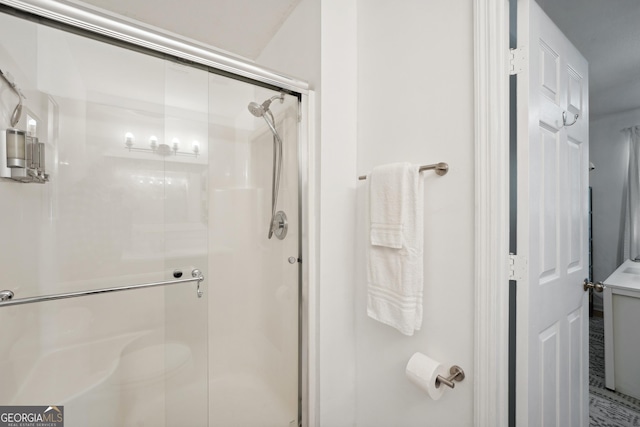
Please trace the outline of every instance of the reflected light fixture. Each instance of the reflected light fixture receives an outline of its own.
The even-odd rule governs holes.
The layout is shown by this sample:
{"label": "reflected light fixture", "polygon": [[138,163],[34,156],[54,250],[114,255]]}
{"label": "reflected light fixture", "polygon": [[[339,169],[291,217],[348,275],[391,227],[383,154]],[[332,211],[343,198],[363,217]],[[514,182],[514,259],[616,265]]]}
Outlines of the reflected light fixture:
{"label": "reflected light fixture", "polygon": [[194,140],[192,147],[192,152],[179,151],[180,145],[179,139],[175,136],[171,141],[171,146],[163,142],[159,142],[157,137],[153,135],[149,137],[149,148],[139,147],[134,147],[135,139],[134,135],[130,132],[125,132],[125,148],[130,151],[149,152],[163,156],[173,155],[176,156],[180,155],[183,156],[191,156],[198,157],[200,151],[199,142]]}
{"label": "reflected light fixture", "polygon": [[133,147],[134,141],[134,137],[132,133],[131,132],[127,132],[125,135],[125,146],[129,149],[131,149]]}

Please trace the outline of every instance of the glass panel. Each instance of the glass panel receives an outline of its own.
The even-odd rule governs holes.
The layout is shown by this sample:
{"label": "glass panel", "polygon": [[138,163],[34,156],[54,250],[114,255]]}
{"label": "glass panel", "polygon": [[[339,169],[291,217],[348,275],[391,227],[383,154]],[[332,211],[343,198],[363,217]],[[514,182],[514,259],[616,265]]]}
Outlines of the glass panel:
{"label": "glass panel", "polygon": [[[3,179],[0,183],[0,197],[5,201],[0,212],[0,231],[6,243],[0,262],[4,288],[14,291],[16,298],[169,280],[179,268],[187,278],[196,266],[207,274],[208,150],[208,73],[180,65],[9,16],[0,13],[0,70],[9,72],[26,97],[23,117],[16,127],[33,132],[46,146],[49,184],[21,184]],[[10,331],[0,338],[0,366],[5,369],[0,390],[0,405],[65,405],[65,426],[207,425],[207,298],[197,298],[195,282],[159,288],[0,308],[0,324]],[[5,128],[17,99],[2,81],[0,88],[0,117]],[[195,140],[200,144],[197,158],[192,148]],[[180,140],[176,151],[173,147],[173,138]]]}
{"label": "glass panel", "polygon": [[195,267],[199,268],[208,280],[202,284],[203,298],[197,298],[194,285],[188,285],[188,295],[184,295],[184,289],[179,286],[167,287],[165,297],[171,302],[166,304],[165,319],[166,360],[170,361],[186,349],[190,350],[189,370],[176,375],[167,375],[164,384],[167,396],[164,415],[166,426],[208,426],[208,402],[207,353],[208,334],[207,301],[210,295],[206,285],[212,282],[207,265],[208,259],[208,72],[167,61],[165,65],[165,138],[177,152],[164,158],[165,259],[169,270],[178,269],[188,276]]}
{"label": "glass panel", "polygon": [[[267,239],[272,210],[273,135],[264,119],[254,117],[247,108],[250,102],[262,103],[278,93],[212,75],[210,79],[210,191],[209,228],[210,256],[209,271],[215,272],[215,280],[209,282],[210,339],[209,343],[210,373],[210,425],[218,427],[262,427],[297,425],[298,413],[298,266],[296,261],[298,254],[298,133],[297,129],[298,101],[294,96],[284,96],[284,103],[274,99],[270,107],[276,122],[275,126],[283,142],[283,164],[277,208],[287,214],[288,232],[284,240]],[[293,265],[288,262],[289,256],[294,258]]]}
{"label": "glass panel", "polygon": [[[0,196],[5,202],[0,213],[0,234],[6,240],[0,263],[4,285],[21,298],[190,277],[196,267],[204,273],[203,298],[196,297],[196,283],[0,308],[0,324],[7,326],[0,340],[0,368],[4,371],[0,395],[0,405],[65,405],[65,426],[174,426],[261,427],[297,425],[299,398],[299,300],[298,99],[224,77],[198,69],[0,14],[0,71],[9,72],[26,96],[23,116],[16,127],[30,132],[46,145],[46,168],[51,180],[45,184],[19,184],[5,177],[12,172],[0,164]],[[17,97],[0,81],[0,118],[7,128]],[[286,229],[285,238],[268,237],[274,211],[282,211],[275,235]],[[279,181],[276,210],[272,209],[274,181]],[[278,180],[273,175],[274,163],[283,165]],[[278,159],[280,139],[283,157]]]}

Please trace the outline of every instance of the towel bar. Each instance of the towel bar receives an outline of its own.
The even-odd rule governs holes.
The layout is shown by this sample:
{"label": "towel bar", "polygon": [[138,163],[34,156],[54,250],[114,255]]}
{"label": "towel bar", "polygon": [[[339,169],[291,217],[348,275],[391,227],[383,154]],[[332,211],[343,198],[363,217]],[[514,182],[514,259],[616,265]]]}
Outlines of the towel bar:
{"label": "towel bar", "polygon": [[197,282],[197,297],[200,298],[204,295],[200,287],[201,283],[205,278],[201,271],[197,269],[193,269],[191,278],[173,280],[116,287],[81,291],[41,296],[30,297],[17,299],[13,299],[14,293],[9,290],[0,291],[0,307],[19,305],[40,302],[94,295],[131,290],[193,282]]}
{"label": "towel bar", "polygon": [[[419,171],[420,172],[428,170],[435,170],[436,174],[440,176],[447,174],[449,167],[447,163],[441,162],[440,163],[420,166]],[[362,175],[357,178],[360,180],[366,180],[367,176],[366,175]]]}
{"label": "towel bar", "polygon": [[447,378],[445,378],[440,375],[437,376],[436,381],[436,386],[439,386],[439,384],[443,384],[453,389],[455,387],[455,383],[453,381],[459,382],[465,379],[465,374],[461,367],[457,366],[458,365],[453,365],[450,369],[450,376]]}

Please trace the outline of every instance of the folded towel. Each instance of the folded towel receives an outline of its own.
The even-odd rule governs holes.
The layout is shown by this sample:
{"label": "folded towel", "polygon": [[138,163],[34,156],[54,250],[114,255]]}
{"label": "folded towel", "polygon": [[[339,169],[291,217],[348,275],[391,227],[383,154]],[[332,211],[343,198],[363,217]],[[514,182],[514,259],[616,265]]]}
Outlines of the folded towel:
{"label": "folded towel", "polygon": [[405,163],[395,163],[377,167],[373,169],[368,180],[370,187],[370,240],[372,245],[389,247],[398,249],[402,247],[403,221],[404,211],[411,208],[407,206],[408,201],[413,195],[407,193],[414,190],[410,184],[412,176],[411,164]]}
{"label": "folded towel", "polygon": [[368,285],[367,312],[370,317],[395,328],[405,335],[413,335],[414,331],[420,329],[422,323],[423,275],[423,204],[423,185],[419,175],[418,167],[405,163],[375,167],[367,180],[369,187],[369,197],[370,245],[366,245],[368,249]]}

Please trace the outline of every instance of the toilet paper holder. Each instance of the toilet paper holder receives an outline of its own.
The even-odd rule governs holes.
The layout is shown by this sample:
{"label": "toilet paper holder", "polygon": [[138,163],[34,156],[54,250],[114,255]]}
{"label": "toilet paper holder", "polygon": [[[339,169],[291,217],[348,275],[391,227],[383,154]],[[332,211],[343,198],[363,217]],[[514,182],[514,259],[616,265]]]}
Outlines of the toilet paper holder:
{"label": "toilet paper holder", "polygon": [[465,374],[462,368],[456,365],[452,365],[449,371],[451,376],[445,378],[440,375],[437,376],[436,381],[436,388],[443,384],[453,389],[455,385],[454,381],[459,382],[465,379]]}

